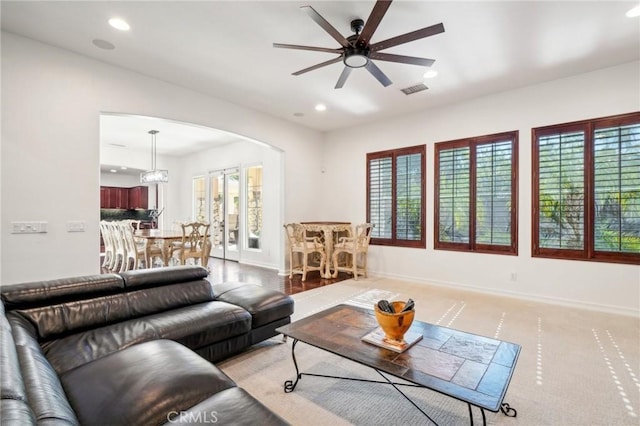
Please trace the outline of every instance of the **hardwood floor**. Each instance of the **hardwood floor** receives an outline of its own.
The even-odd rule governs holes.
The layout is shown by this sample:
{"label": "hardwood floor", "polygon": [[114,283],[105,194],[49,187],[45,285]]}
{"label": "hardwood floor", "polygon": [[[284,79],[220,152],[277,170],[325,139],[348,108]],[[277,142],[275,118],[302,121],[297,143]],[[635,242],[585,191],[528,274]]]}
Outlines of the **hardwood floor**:
{"label": "hardwood floor", "polygon": [[241,264],[237,262],[211,258],[209,262],[209,266],[211,271],[209,278],[210,282],[216,283],[228,281],[240,281],[250,283],[261,284],[263,287],[280,291],[289,295],[332,284],[347,279],[351,278],[351,274],[339,273],[338,277],[334,279],[322,279],[317,271],[311,272],[307,274],[307,279],[303,282],[300,275],[296,275],[291,279],[287,276],[280,276],[277,271],[259,267]]}
{"label": "hardwood floor", "polygon": [[[259,284],[266,288],[277,290],[289,295],[332,284],[347,279],[351,278],[351,274],[339,273],[338,277],[334,279],[322,279],[317,271],[308,273],[306,281],[302,283],[301,275],[296,275],[291,279],[287,276],[278,275],[278,271],[249,265],[244,265],[234,261],[227,261],[215,258],[210,258],[209,263],[210,274],[208,278],[213,284],[230,281],[238,281],[256,284]],[[102,274],[111,272],[102,268]]]}

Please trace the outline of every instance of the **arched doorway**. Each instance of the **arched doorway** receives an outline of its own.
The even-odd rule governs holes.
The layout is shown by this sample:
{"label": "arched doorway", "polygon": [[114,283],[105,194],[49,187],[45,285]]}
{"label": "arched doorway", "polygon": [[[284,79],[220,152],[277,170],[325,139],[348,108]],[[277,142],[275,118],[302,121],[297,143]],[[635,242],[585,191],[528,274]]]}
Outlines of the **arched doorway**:
{"label": "arched doorway", "polygon": [[[196,219],[209,221],[212,225],[213,256],[271,268],[279,269],[282,260],[280,227],[283,220],[282,202],[284,161],[282,152],[266,144],[220,130],[172,120],[127,114],[103,113],[100,117],[100,152],[101,178],[113,180],[113,174],[129,175],[129,181],[132,185],[141,171],[149,170],[151,163],[151,140],[148,134],[149,130],[158,130],[156,137],[157,167],[169,170],[169,182],[157,185],[157,198],[150,197],[149,210],[156,209],[160,214],[158,226],[167,229],[177,222]],[[260,182],[255,181],[258,168],[260,172]]]}

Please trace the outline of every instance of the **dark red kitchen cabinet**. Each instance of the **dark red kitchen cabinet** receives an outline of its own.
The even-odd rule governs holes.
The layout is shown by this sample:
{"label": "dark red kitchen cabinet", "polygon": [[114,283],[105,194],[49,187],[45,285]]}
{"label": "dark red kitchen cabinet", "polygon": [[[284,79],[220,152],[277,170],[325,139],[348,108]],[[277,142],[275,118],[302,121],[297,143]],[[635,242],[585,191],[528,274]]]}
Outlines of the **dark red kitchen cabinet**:
{"label": "dark red kitchen cabinet", "polygon": [[130,209],[148,209],[148,186],[136,186],[138,187],[129,188],[128,195],[129,193],[128,204]]}

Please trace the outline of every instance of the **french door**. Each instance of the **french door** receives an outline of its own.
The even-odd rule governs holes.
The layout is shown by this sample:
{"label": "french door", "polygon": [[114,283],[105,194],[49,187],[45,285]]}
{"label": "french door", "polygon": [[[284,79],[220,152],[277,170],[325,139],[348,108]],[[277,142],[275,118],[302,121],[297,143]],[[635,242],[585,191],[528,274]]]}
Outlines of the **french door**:
{"label": "french door", "polygon": [[210,207],[209,212],[210,216],[212,249],[211,256],[228,260],[238,261],[241,237],[240,226],[241,197],[240,190],[240,173],[238,167],[214,171],[209,174],[210,192]]}

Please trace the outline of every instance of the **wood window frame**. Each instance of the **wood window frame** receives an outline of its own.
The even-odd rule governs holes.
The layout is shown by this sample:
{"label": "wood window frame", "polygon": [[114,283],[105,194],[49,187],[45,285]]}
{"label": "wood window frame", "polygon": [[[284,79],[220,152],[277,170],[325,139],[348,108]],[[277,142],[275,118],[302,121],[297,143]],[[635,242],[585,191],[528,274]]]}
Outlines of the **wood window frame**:
{"label": "wood window frame", "polygon": [[[391,226],[392,232],[392,238],[371,238],[370,244],[375,245],[404,247],[419,248],[426,248],[426,173],[426,145],[416,145],[418,146],[407,147],[369,153],[366,156],[366,168],[367,172],[366,185],[366,218],[367,222],[371,222],[370,201],[370,191],[371,177],[370,164],[371,160],[386,158],[392,158],[392,222]],[[405,240],[397,238],[396,233],[397,218],[395,213],[397,204],[396,161],[396,157],[404,155],[414,155],[419,153],[421,157],[421,213],[420,217],[421,235],[420,240]]]}
{"label": "wood window frame", "polygon": [[[535,128],[531,132],[532,150],[532,200],[531,249],[532,257],[630,264],[640,264],[640,254],[617,252],[607,252],[595,250],[595,177],[594,134],[596,130],[601,128],[621,126],[636,123],[640,124],[640,112],[624,114]],[[539,187],[539,156],[538,137],[574,131],[572,132],[583,131],[585,136],[584,141],[584,207],[584,246],[583,250],[554,248],[543,248],[539,247]]]}
{"label": "wood window frame", "polygon": [[[495,134],[436,143],[434,147],[434,172],[435,178],[434,187],[434,249],[495,254],[518,255],[518,145],[519,131],[510,131]],[[511,243],[507,245],[476,244],[476,195],[477,191],[476,178],[476,146],[493,143],[507,139],[512,140],[511,189]],[[463,148],[468,147],[470,151],[469,166],[470,181],[469,206],[469,242],[465,243],[440,241],[440,152],[447,149]]]}

